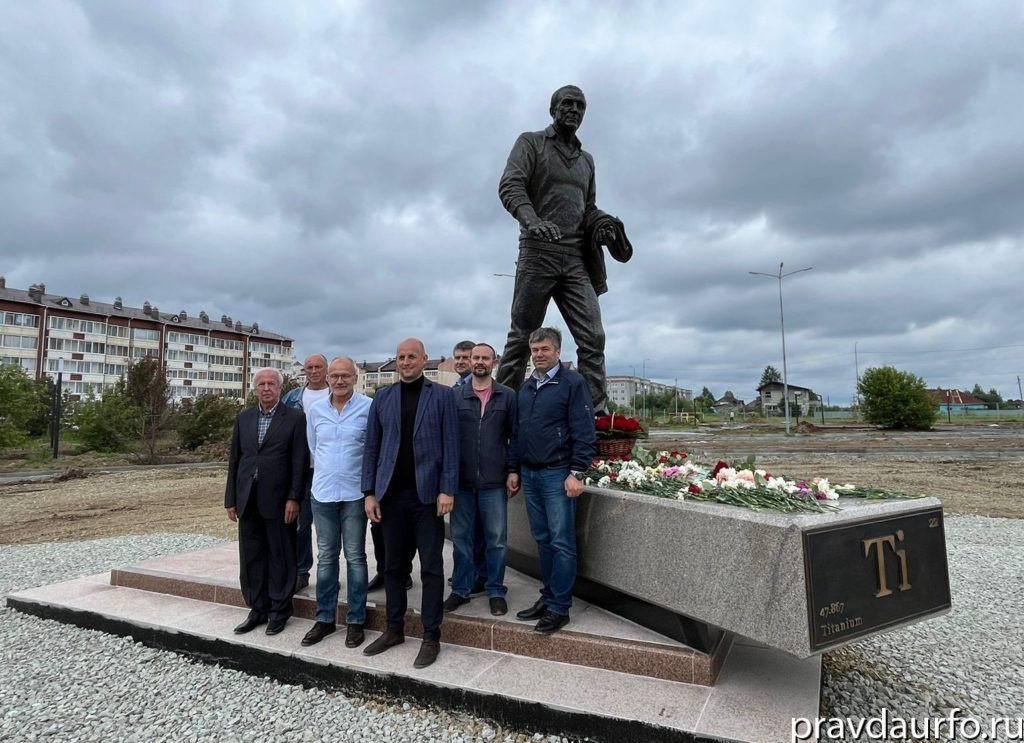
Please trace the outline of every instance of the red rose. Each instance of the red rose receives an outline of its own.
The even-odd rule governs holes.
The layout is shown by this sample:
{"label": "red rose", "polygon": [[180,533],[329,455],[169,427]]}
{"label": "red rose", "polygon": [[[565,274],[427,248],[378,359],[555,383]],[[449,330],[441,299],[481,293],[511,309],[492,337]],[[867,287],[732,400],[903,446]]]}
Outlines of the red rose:
{"label": "red rose", "polygon": [[729,463],[719,460],[715,466],[711,474],[712,477],[715,477],[720,471],[729,467]]}
{"label": "red rose", "polygon": [[617,472],[610,472],[608,475],[609,479],[613,481],[617,479]]}
{"label": "red rose", "polygon": [[696,483],[691,483],[688,487],[688,492],[695,493],[699,494],[701,491],[700,487]]}
{"label": "red rose", "polygon": [[611,420],[610,416],[600,416],[595,421],[595,426],[596,430],[601,431],[609,431],[611,428]]}
{"label": "red rose", "polygon": [[663,455],[659,457],[659,462],[662,463],[667,463],[668,461],[668,456]]}

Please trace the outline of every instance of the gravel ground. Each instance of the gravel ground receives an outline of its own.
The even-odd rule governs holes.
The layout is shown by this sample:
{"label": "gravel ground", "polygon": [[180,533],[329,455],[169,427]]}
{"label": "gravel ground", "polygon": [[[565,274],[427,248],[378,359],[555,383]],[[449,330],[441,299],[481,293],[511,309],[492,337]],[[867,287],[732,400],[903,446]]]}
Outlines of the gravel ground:
{"label": "gravel ground", "polygon": [[965,516],[947,516],[945,522],[953,609],[946,615],[859,642],[826,656],[822,717],[878,718],[884,708],[890,717],[944,717],[954,706],[984,722],[995,717],[1024,717],[1024,520]]}
{"label": "gravel ground", "polygon": [[[109,741],[410,741],[562,741],[558,736],[530,736],[504,730],[495,724],[464,715],[402,703],[390,704],[347,698],[343,695],[289,685],[214,666],[195,663],[174,653],[151,649],[126,639],[25,615],[3,607],[0,618],[0,740]],[[177,534],[150,534],[85,541],[0,547],[0,598],[25,588],[105,571],[116,566],[171,553],[194,550],[221,542],[213,537]]]}
{"label": "gravel ground", "polygon": [[[497,741],[562,740],[555,736],[525,736],[472,717],[406,704],[384,704],[280,683],[194,662],[172,653],[150,649],[128,640],[31,617],[3,608],[0,616],[0,740],[177,740]],[[877,718],[885,708],[889,717],[942,717],[954,706],[982,720],[1024,714],[1024,520],[952,515],[945,520],[954,608],[948,615],[854,644],[826,656],[822,717]],[[25,588],[103,571],[120,564],[220,543],[213,537],[177,534],[149,534],[79,542],[0,546],[0,596]]]}

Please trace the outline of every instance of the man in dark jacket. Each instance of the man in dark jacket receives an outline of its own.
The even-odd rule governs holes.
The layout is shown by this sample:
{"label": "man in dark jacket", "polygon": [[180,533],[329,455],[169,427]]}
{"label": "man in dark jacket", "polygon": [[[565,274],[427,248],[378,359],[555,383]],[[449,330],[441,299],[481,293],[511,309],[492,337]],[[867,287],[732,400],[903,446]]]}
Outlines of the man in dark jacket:
{"label": "man in dark jacket", "polygon": [[532,535],[537,542],[543,584],[540,597],[533,606],[516,614],[519,620],[539,620],[534,630],[543,634],[553,633],[568,624],[576,573],[576,499],[584,491],[583,474],[596,454],[594,416],[589,391],[583,377],[560,364],[561,332],[552,328],[539,328],[528,338],[535,372],[520,389],[518,395],[515,453],[519,460],[521,481]]}
{"label": "man in dark jacket", "polygon": [[259,404],[238,414],[232,436],[224,504],[228,518],[239,526],[240,585],[243,598],[250,611],[247,619],[233,630],[239,634],[246,633],[267,622],[267,635],[280,633],[292,613],[292,599],[296,578],[296,524],[303,496],[308,458],[304,413],[280,403],[282,378],[278,369],[264,368],[255,373],[253,381]]}
{"label": "man in dark jacket", "polygon": [[382,524],[386,556],[385,585],[387,605],[387,630],[363,651],[365,655],[376,655],[404,642],[405,615],[407,607],[406,584],[413,555],[418,552],[421,566],[423,643],[413,665],[420,669],[430,665],[438,658],[443,598],[444,571],[443,567],[444,515],[451,512],[458,483],[459,444],[458,417],[452,389],[431,382],[423,376],[428,357],[421,341],[410,337],[398,345],[395,358],[400,382],[377,392],[369,411],[361,478],[365,512],[372,522]]}
{"label": "man in dark jacket", "polygon": [[507,614],[506,589],[503,583],[507,551],[507,498],[515,495],[519,487],[516,461],[511,446],[516,417],[516,394],[507,386],[494,382],[491,376],[497,356],[494,348],[487,344],[477,344],[472,349],[471,362],[472,376],[470,382],[455,388],[460,430],[460,467],[459,488],[451,518],[451,531],[454,550],[454,569],[451,593],[444,603],[444,611],[453,611],[470,600],[477,572],[474,556],[475,525],[479,521],[484,531],[486,577],[485,586],[492,616]]}

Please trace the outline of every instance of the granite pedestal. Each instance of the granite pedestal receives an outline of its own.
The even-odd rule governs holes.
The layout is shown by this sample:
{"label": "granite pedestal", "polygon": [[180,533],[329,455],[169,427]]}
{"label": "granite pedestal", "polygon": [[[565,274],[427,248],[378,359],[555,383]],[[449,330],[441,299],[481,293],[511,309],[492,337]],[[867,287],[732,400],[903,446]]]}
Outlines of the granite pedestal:
{"label": "granite pedestal", "polygon": [[[589,486],[578,503],[578,590],[591,602],[622,614],[710,652],[730,632],[802,658],[828,650],[854,640],[946,612],[950,602],[941,506],[936,499],[885,500],[839,499],[836,513],[795,515],[694,501],[681,501]],[[530,533],[523,497],[509,501],[509,563],[536,576],[536,545]],[[674,620],[678,631],[664,630]]]}

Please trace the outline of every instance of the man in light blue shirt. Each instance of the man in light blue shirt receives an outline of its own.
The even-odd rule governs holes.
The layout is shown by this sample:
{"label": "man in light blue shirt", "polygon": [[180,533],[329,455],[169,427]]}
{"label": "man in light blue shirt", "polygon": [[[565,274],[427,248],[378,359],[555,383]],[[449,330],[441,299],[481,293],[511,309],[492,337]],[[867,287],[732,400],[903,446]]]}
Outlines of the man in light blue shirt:
{"label": "man in light blue shirt", "polygon": [[316,581],[317,608],[314,627],[302,639],[302,646],[314,645],[336,630],[337,601],[339,590],[339,553],[343,546],[346,564],[347,588],[346,647],[358,647],[364,640],[368,575],[365,547],[367,521],[361,487],[362,460],[371,399],[355,392],[358,369],[350,358],[336,358],[329,364],[327,378],[331,393],[328,398],[315,402],[306,412],[308,442],[314,464],[311,502],[318,549]]}

